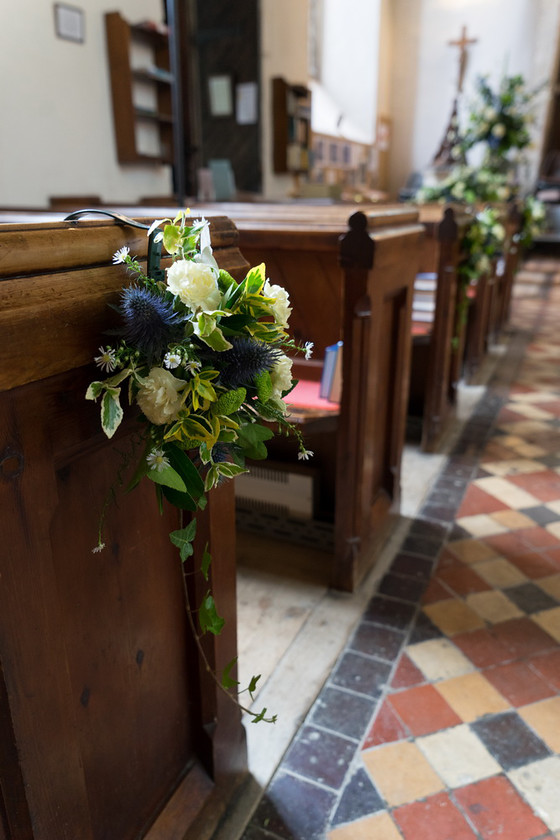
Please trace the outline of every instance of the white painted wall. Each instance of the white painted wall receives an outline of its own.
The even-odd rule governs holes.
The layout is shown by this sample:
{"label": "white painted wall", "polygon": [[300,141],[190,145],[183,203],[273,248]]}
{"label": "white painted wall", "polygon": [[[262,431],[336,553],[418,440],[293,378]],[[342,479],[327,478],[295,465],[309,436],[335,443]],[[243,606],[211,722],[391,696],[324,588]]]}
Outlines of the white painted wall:
{"label": "white painted wall", "polygon": [[171,193],[169,166],[143,167],[117,164],[110,87],[105,41],[104,12],[117,9],[131,22],[147,19],[161,20],[161,0],[120,0],[117,6],[95,0],[80,0],[79,7],[85,12],[85,44],[80,44],[58,38],[55,33],[53,3],[45,0],[18,0],[18,4],[0,3],[0,206],[19,207],[47,207],[49,195],[97,194],[106,202],[133,202],[143,195]]}
{"label": "white painted wall", "polygon": [[288,83],[307,85],[309,76],[308,71],[308,0],[261,0],[261,102],[263,193],[268,199],[286,199],[294,185],[290,175],[274,175],[272,167],[272,127],[271,80],[276,76],[282,76]]}
{"label": "white painted wall", "polygon": [[[458,76],[458,48],[448,46],[448,41],[458,39],[463,25],[467,26],[468,36],[477,38],[478,42],[470,48],[469,59],[464,88],[464,98],[473,97],[475,77],[485,73],[496,83],[502,74],[522,74],[530,87],[544,82],[550,74],[554,59],[560,18],[560,0],[391,0],[390,9],[394,34],[390,101],[393,130],[390,181],[391,192],[396,193],[412,171],[420,171],[429,165],[440,144],[449,119]],[[547,98],[545,93],[540,99],[538,119],[542,129]],[[533,171],[527,174],[530,181],[539,158],[537,149],[533,155]],[[537,148],[541,139],[537,135]]]}
{"label": "white painted wall", "polygon": [[324,0],[323,23],[323,57],[321,69],[321,81],[326,91],[338,105],[343,116],[360,130],[369,143],[374,141],[377,103],[380,20],[380,0]]}

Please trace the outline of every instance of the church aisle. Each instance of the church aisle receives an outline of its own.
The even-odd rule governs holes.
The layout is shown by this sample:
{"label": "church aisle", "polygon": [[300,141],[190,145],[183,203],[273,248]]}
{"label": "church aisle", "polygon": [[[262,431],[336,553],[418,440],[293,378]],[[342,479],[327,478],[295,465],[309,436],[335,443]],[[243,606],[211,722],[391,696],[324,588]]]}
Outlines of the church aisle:
{"label": "church aisle", "polygon": [[560,837],[560,578],[560,261],[534,256],[517,276],[512,317],[512,339],[485,393],[463,431],[397,555],[284,758],[243,836],[244,840],[462,840],[472,839],[539,840]]}

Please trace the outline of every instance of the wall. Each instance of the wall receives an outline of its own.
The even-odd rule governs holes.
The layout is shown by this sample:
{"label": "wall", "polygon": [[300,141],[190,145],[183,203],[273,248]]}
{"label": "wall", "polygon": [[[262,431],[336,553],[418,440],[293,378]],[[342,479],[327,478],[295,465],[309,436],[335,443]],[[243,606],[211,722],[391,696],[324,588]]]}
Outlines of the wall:
{"label": "wall", "polygon": [[269,199],[286,199],[294,185],[290,175],[275,175],[272,170],[271,95],[271,79],[276,76],[282,76],[290,83],[306,85],[309,77],[308,68],[308,0],[261,0],[261,100],[263,193]]}
{"label": "wall", "polygon": [[[467,36],[478,40],[470,49],[464,91],[465,99],[473,96],[473,85],[477,75],[488,74],[493,82],[497,82],[503,73],[510,75],[521,72],[530,86],[542,83],[550,73],[555,52],[560,8],[559,0],[427,0],[392,0],[390,7],[393,32],[391,90],[390,96],[393,136],[391,152],[390,189],[395,195],[412,171],[421,171],[429,165],[441,141],[450,116],[458,75],[458,49],[448,45],[448,41],[458,39],[463,25],[467,27]],[[540,97],[538,120],[542,128],[546,106],[546,94]],[[538,159],[538,138],[528,182],[534,177]]]}
{"label": "wall", "polygon": [[104,13],[118,8],[126,18],[134,22],[149,18],[161,21],[162,0],[120,0],[119,4],[100,4],[99,0],[80,0],[79,6],[85,12],[85,44],[80,44],[55,37],[53,3],[36,0],[18,0],[17,8],[8,3],[0,3],[0,110],[2,122],[0,137],[0,207],[46,207],[50,195],[94,194],[107,202],[131,202],[144,195],[170,193],[170,167],[122,166],[117,163],[113,129],[111,97],[105,43]]}

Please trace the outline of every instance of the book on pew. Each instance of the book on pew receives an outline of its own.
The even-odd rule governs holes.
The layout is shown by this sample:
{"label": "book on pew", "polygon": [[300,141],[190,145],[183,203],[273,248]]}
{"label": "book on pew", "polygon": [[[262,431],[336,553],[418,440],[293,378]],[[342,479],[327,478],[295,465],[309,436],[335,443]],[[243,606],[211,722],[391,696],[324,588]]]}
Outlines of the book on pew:
{"label": "book on pew", "polygon": [[342,353],[343,341],[338,341],[337,343],[326,347],[319,396],[332,402],[340,402],[342,382]]}
{"label": "book on pew", "polygon": [[437,273],[425,272],[416,275],[414,286],[414,291],[435,291],[437,283]]}

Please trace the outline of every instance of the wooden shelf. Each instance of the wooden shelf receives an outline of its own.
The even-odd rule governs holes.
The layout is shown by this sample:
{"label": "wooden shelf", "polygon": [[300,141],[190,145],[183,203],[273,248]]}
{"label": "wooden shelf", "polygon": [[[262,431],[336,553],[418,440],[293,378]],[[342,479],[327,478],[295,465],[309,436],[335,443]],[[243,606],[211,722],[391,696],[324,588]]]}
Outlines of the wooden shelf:
{"label": "wooden shelf", "polygon": [[[130,25],[117,11],[105,15],[117,158],[120,163],[135,163],[157,165],[173,163],[173,131],[172,90],[173,77],[170,71],[168,33],[165,25],[147,21]],[[142,47],[144,66],[134,66],[134,52],[137,47]]]}
{"label": "wooden shelf", "polygon": [[310,169],[311,135],[311,93],[305,86],[288,84],[282,77],[277,77],[272,80],[273,158],[273,169],[276,174],[290,173],[295,174],[307,173]]}

